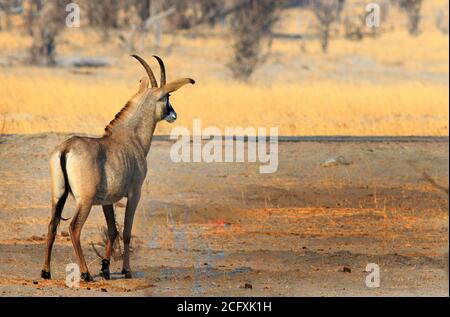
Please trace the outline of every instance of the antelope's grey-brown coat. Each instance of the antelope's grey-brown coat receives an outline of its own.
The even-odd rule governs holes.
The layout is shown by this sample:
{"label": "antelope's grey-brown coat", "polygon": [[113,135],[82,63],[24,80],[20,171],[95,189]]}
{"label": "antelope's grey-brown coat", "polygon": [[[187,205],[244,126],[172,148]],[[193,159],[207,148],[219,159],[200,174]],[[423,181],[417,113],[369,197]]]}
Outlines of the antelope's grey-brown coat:
{"label": "antelope's grey-brown coat", "polygon": [[141,188],[147,172],[146,157],[149,151],[156,124],[164,119],[172,123],[176,118],[176,114],[169,101],[169,93],[188,83],[194,83],[193,79],[185,78],[166,84],[164,64],[160,58],[155,56],[161,68],[161,83],[158,89],[156,80],[148,64],[140,56],[133,55],[144,67],[149,77],[141,78],[139,90],[128,102],[105,129],[105,133],[101,138],[81,137],[72,137],[61,144],[51,153],[50,164],[52,183],[52,213],[48,231],[45,261],[41,276],[50,279],[50,267],[51,251],[66,198],[70,192],[76,200],[76,212],[70,224],[69,230],[83,279],[92,282],[83,254],[80,242],[81,230],[90,212],[92,205],[102,205],[108,228],[108,241],[102,266],[102,271],[105,278],[109,279],[109,262],[114,241],[117,235],[113,206],[112,204],[127,196],[123,237],[124,244],[123,273],[127,278],[131,277],[129,258],[131,233],[134,216],[141,194]]}

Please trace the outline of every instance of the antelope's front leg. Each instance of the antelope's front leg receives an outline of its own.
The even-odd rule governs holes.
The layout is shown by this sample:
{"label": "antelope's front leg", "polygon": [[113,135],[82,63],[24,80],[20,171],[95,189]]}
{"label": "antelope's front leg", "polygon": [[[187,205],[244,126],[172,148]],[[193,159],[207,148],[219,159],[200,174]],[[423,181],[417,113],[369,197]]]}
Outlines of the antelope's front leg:
{"label": "antelope's front leg", "polygon": [[125,278],[132,278],[129,259],[130,253],[130,248],[131,234],[133,222],[134,217],[137,206],[140,199],[141,189],[139,189],[133,192],[134,193],[129,193],[126,208],[124,224],[123,237],[124,246],[123,265],[122,274],[125,274]]}

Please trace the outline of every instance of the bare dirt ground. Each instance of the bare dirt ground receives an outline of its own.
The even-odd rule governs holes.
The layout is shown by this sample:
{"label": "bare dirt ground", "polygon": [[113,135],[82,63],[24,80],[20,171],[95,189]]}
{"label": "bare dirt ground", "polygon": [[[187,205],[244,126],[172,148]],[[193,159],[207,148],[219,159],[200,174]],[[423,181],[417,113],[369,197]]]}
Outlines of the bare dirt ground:
{"label": "bare dirt ground", "polygon": [[[52,267],[53,281],[44,281],[39,278],[44,253],[45,235],[50,212],[50,181],[48,167],[48,154],[55,145],[68,136],[58,134],[44,134],[29,136],[2,136],[0,143],[0,296],[176,296],[449,296],[448,253],[448,196],[423,178],[424,171],[447,188],[449,179],[449,142],[379,143],[288,142],[279,144],[279,169],[275,174],[258,174],[259,163],[172,163],[169,156],[171,142],[155,141],[148,157],[149,171],[133,228],[135,247],[132,257],[133,280],[122,279],[120,261],[112,262],[113,279],[107,282],[98,276],[99,260],[89,243],[99,244],[102,240],[100,230],[105,224],[100,207],[94,207],[83,231],[82,244],[90,270],[96,277],[96,283],[82,283],[78,290],[65,287],[65,266],[76,260],[67,234],[69,222],[61,222],[54,248]],[[365,287],[367,263],[377,263],[381,270],[381,285],[378,289]],[[339,155],[352,164],[323,167],[323,161]],[[73,200],[69,198],[62,217],[70,217],[74,211]],[[115,209],[121,224],[124,209],[121,203]]]}

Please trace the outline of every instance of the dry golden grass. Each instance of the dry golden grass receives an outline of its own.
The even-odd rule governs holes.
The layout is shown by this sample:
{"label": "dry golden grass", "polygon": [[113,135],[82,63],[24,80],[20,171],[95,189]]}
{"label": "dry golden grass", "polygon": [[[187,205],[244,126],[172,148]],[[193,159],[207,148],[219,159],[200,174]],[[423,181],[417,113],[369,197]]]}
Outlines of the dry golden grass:
{"label": "dry golden grass", "polygon": [[[206,82],[199,80],[195,86],[186,87],[173,95],[172,102],[179,115],[179,119],[175,125],[161,124],[156,133],[169,134],[172,126],[185,126],[191,129],[193,118],[202,118],[202,127],[215,126],[221,128],[239,126],[277,126],[281,135],[448,135],[448,87],[441,85],[404,84],[394,85],[360,85],[348,83],[324,82],[301,84],[282,84],[269,87],[236,83]],[[137,88],[112,81],[107,83],[93,81],[85,82],[75,78],[57,77],[26,78],[14,76],[0,75],[0,95],[2,99],[0,106],[0,127],[4,125],[4,133],[34,133],[46,131],[77,132],[100,134],[105,126],[120,109]]]}
{"label": "dry golden grass", "polygon": [[[168,134],[173,126],[191,127],[193,118],[201,118],[203,126],[216,126],[223,130],[226,126],[277,126],[281,135],[448,135],[449,117],[448,107],[449,93],[446,77],[449,71],[449,37],[436,30],[433,18],[436,8],[444,6],[445,0],[424,1],[422,33],[418,38],[408,35],[405,28],[406,16],[394,8],[390,11],[388,25],[379,37],[353,42],[340,37],[331,39],[329,55],[321,54],[318,40],[274,40],[268,61],[256,71],[250,84],[234,83],[226,66],[231,54],[227,33],[222,28],[197,30],[197,36],[184,32],[165,34],[159,53],[165,59],[170,79],[187,76],[196,79],[197,85],[185,88],[174,94],[172,101],[179,115],[178,121],[173,125],[162,123],[156,133]],[[101,134],[105,125],[111,120],[137,88],[137,80],[144,74],[137,62],[129,58],[117,36],[113,35],[109,41],[103,42],[98,32],[84,27],[64,30],[58,40],[58,56],[109,56],[116,62],[108,69],[90,70],[90,75],[74,74],[69,70],[59,68],[51,69],[16,66],[0,67],[0,133],[34,133],[50,131]],[[277,32],[311,34],[315,31],[311,25],[313,18],[310,11],[294,9],[287,11],[277,27]],[[0,64],[2,56],[24,56],[32,40],[23,33],[0,33]],[[148,57],[152,54],[151,36],[141,55]]]}

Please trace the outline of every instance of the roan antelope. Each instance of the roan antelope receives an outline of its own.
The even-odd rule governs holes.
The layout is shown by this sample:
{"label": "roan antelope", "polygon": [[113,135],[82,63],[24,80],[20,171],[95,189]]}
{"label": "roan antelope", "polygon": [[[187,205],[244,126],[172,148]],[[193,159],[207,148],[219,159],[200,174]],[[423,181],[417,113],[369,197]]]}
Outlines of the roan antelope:
{"label": "roan antelope", "polygon": [[146,157],[150,148],[153,134],[157,123],[162,120],[173,122],[178,118],[169,100],[170,94],[186,84],[195,84],[194,79],[182,78],[166,84],[166,77],[164,63],[158,56],[154,56],[160,65],[161,76],[159,88],[151,68],[140,56],[132,55],[144,66],[148,76],[141,79],[139,90],[126,104],[106,127],[104,135],[99,138],[75,136],[63,142],[51,153],[50,164],[52,183],[52,211],[48,232],[44,266],[41,272],[42,278],[51,279],[50,269],[51,253],[64,205],[69,193],[73,195],[76,202],[76,211],[70,224],[69,231],[80,269],[82,280],[93,281],[84,258],[80,242],[81,231],[93,205],[102,205],[108,228],[108,239],[104,258],[101,264],[101,271],[105,279],[110,279],[109,264],[114,241],[117,235],[113,204],[123,197],[127,197],[123,235],[124,249],[122,274],[131,279],[131,273],[129,259],[131,234],[134,215],[141,195],[141,188],[147,172]]}

